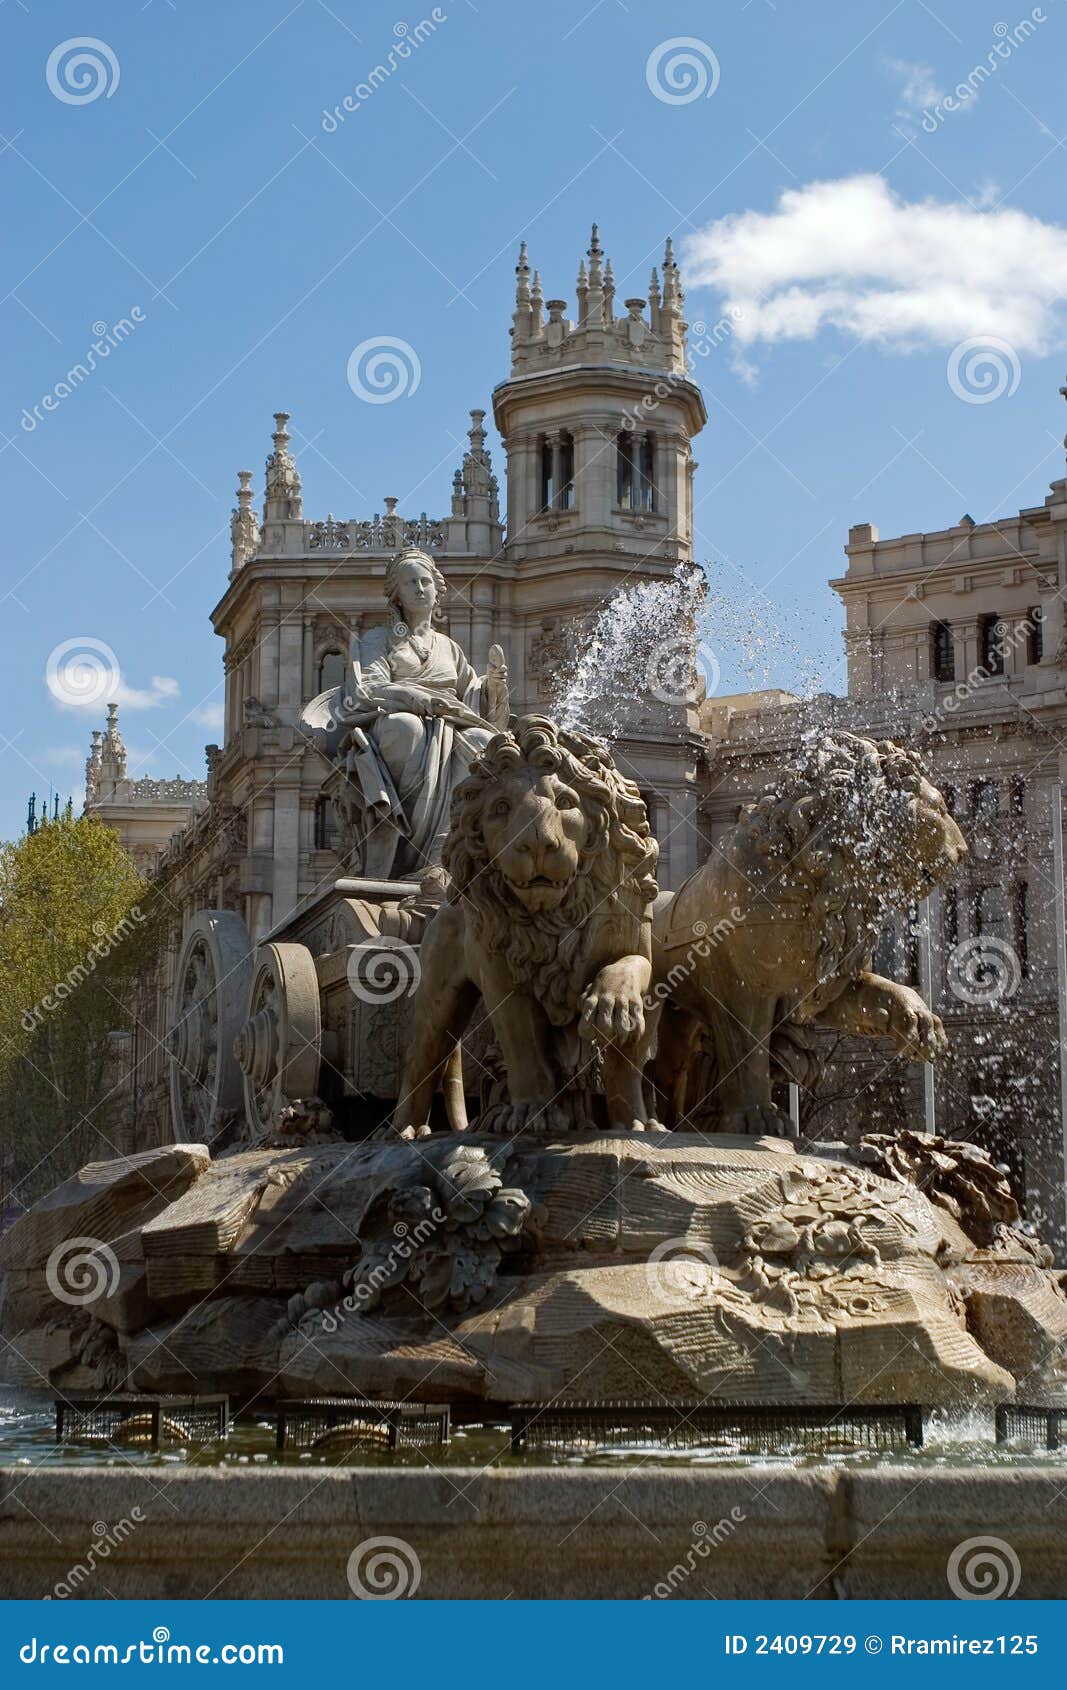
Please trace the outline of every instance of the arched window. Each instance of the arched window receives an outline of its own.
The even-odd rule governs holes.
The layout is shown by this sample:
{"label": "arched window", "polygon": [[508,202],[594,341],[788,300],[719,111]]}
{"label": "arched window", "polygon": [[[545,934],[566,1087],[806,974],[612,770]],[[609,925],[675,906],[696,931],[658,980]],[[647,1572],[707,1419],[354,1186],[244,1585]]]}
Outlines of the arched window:
{"label": "arched window", "polygon": [[343,651],[332,649],[322,653],[319,660],[317,672],[317,691],[321,693],[342,684],[344,679],[346,659]]}

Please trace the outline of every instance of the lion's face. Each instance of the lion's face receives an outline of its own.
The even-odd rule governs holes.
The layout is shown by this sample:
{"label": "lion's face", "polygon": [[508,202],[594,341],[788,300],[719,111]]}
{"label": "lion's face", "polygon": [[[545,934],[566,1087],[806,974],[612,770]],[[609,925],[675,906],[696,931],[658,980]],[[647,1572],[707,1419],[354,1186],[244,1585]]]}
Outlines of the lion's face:
{"label": "lion's face", "polygon": [[522,765],[497,778],[485,793],[481,829],[488,856],[508,893],[530,912],[554,911],[565,899],[579,868],[582,852],[588,841],[589,823],[578,793],[556,774]]}
{"label": "lion's face", "polygon": [[949,812],[943,794],[924,777],[919,780],[918,794],[914,801],[915,853],[919,874],[927,889],[945,878],[965,857],[968,849],[963,834]]}

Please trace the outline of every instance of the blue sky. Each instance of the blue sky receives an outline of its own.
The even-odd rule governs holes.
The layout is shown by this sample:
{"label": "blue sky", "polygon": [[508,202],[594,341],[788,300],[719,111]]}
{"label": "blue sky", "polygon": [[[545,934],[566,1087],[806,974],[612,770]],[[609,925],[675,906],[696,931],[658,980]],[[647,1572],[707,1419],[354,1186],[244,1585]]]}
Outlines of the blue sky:
{"label": "blue sky", "polygon": [[[78,791],[89,733],[105,714],[58,703],[45,680],[50,655],[67,641],[102,641],[121,663],[124,729],[134,773],[203,775],[203,744],[218,737],[222,653],[207,618],[227,582],[229,517],[238,467],[252,467],[258,504],[273,410],[290,410],[307,515],[369,516],[394,494],[404,512],[444,513],[470,406],[484,406],[506,367],[516,245],[524,234],[549,294],[574,300],[574,277],[594,216],[616,268],[619,298],[640,293],[669,233],[688,262],[688,319],[713,324],[732,306],[731,330],[699,365],[711,420],[698,442],[698,550],[722,596],[713,638],[725,689],[782,682],[843,687],[839,611],[825,581],[841,570],[848,525],[870,520],[889,536],[1039,504],[1063,464],[1063,292],[1067,292],[1062,85],[1067,14],[1062,0],[1035,8],[975,0],[641,5],[447,0],[419,46],[341,123],[322,122],[432,9],[334,0],[149,0],[144,6],[7,0],[2,12],[3,374],[0,425],[5,696],[0,834],[20,829],[30,787]],[[413,346],[422,372],[416,390],[386,406],[361,403],[345,377],[351,350],[364,339],[393,335]],[[126,318],[135,326],[83,384],[45,412],[40,403],[105,326]],[[85,83],[60,46],[85,36],[104,44]],[[991,340],[991,356],[971,369],[959,347]]]}

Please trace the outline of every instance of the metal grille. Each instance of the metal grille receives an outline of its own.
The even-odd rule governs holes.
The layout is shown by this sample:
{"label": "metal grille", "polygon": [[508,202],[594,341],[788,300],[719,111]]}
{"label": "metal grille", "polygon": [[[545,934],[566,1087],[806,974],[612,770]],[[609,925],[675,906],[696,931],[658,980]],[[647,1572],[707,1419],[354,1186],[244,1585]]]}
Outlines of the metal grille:
{"label": "metal grille", "polygon": [[567,1451],[613,1444],[655,1443],[668,1448],[689,1449],[727,1442],[745,1453],[773,1453],[785,1450],[816,1454],[858,1449],[884,1451],[922,1446],[923,1437],[922,1409],[915,1405],[805,1407],[693,1403],[659,1404],[619,1402],[538,1405],[521,1403],[511,1410],[512,1447]]}
{"label": "metal grille", "polygon": [[995,1434],[997,1444],[1022,1444],[1030,1447],[1056,1450],[1060,1448],[1064,1421],[1067,1416],[1066,1410],[1017,1404],[999,1406],[995,1412]]}
{"label": "metal grille", "polygon": [[340,1450],[346,1447],[399,1449],[448,1444],[451,1431],[450,1407],[446,1404],[418,1404],[339,1397],[329,1397],[276,1403],[276,1442],[278,1450]]}
{"label": "metal grille", "polygon": [[104,1396],[73,1394],[55,1401],[57,1443],[69,1441],[101,1441],[131,1447],[158,1448],[161,1444],[202,1445],[226,1437],[229,1425],[229,1399],[224,1395],[194,1397],[152,1397],[123,1394]]}

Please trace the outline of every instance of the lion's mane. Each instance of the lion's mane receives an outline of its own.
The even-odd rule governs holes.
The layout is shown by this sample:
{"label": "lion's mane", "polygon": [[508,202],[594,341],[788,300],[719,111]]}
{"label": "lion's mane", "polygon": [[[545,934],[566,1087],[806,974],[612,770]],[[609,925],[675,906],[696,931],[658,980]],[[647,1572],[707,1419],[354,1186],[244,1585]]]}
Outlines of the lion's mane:
{"label": "lion's mane", "polygon": [[[632,918],[636,945],[639,924],[658,892],[654,876],[658,851],[637,786],[619,774],[605,745],[587,735],[560,727],[545,717],[521,717],[512,730],[495,736],[454,794],[443,860],[451,880],[450,901],[460,902],[480,944],[503,958],[516,982],[532,986],[553,1025],[563,1026],[574,1018],[586,980],[582,972],[590,922],[624,913]],[[555,773],[577,792],[590,832],[581,867],[560,906],[552,912],[526,912],[510,894],[502,873],[489,858],[482,826],[485,805],[498,778],[524,764],[539,772]]]}
{"label": "lion's mane", "polygon": [[841,732],[816,736],[802,748],[797,765],[750,806],[739,822],[773,872],[775,902],[796,904],[812,917],[820,936],[816,975],[820,985],[852,977],[869,965],[886,914],[925,892],[949,870],[948,856],[929,861],[921,851],[922,782],[931,780],[918,755],[893,743]]}

